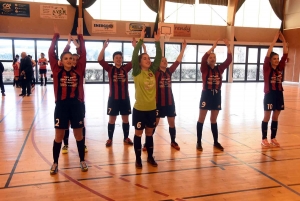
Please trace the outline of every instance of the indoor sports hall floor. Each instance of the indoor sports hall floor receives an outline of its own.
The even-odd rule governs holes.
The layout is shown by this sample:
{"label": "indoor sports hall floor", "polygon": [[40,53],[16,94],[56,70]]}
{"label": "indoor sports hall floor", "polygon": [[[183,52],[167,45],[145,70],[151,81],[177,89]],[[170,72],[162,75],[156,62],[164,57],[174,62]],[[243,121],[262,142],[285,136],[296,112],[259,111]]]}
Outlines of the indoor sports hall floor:
{"label": "indoor sports hall floor", "polygon": [[[162,118],[154,136],[154,156],[158,163],[157,169],[146,163],[147,154],[142,152],[143,166],[142,170],[135,168],[135,156],[133,147],[122,144],[123,137],[120,116],[117,120],[112,148],[106,148],[108,118],[106,114],[106,108],[108,93],[108,84],[85,84],[86,112],[86,144],[88,148],[86,159],[89,166],[89,172],[81,172],[75,139],[70,132],[69,154],[60,155],[59,164],[59,173],[53,177],[49,173],[49,169],[52,162],[52,148],[54,136],[53,116],[55,103],[52,84],[45,87],[37,86],[30,97],[19,97],[20,89],[15,89],[11,86],[6,85],[6,97],[2,97],[0,119],[0,201],[17,200],[25,201],[68,200],[109,200],[132,201],[159,200],[240,201],[259,201],[295,201],[300,199],[300,84],[284,83],[285,110],[281,114],[279,119],[278,140],[282,147],[266,149],[261,147],[261,123],[263,116],[263,83],[232,83],[223,84],[222,91],[222,110],[218,116],[219,140],[225,149],[224,153],[214,149],[212,145],[213,141],[210,129],[209,115],[206,119],[203,131],[203,152],[196,151],[196,125],[202,84],[188,83],[184,84],[173,84],[173,90],[177,112],[176,122],[177,140],[181,148],[180,152],[171,148],[167,120]],[[134,86],[130,83],[131,106],[134,104]],[[134,130],[131,126],[130,137],[133,140]]]}

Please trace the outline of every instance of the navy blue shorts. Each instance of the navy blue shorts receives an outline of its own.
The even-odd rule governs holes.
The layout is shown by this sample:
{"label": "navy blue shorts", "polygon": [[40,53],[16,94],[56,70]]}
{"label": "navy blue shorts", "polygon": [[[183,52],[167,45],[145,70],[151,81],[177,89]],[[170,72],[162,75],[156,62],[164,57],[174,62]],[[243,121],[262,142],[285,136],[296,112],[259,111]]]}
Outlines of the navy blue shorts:
{"label": "navy blue shorts", "polygon": [[271,111],[280,110],[284,110],[284,101],[283,92],[281,91],[270,91],[269,93],[265,94],[264,99],[264,111]]}
{"label": "navy blue shorts", "polygon": [[81,102],[77,99],[69,99],[67,100],[57,101],[56,104],[54,114],[54,122],[55,128],[62,129],[68,129],[69,127],[69,121],[71,124],[71,128],[80,128],[84,127],[84,113],[82,109],[82,102]]}
{"label": "navy blue shorts", "polygon": [[208,110],[221,110],[221,90],[203,90],[201,96],[199,108],[201,109]]}

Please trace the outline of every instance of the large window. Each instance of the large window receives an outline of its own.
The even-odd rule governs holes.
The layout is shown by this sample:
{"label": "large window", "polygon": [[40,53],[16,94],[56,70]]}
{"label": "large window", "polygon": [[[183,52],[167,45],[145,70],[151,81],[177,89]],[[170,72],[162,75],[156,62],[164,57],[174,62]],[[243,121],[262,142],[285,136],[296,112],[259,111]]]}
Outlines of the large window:
{"label": "large window", "polygon": [[[211,45],[188,44],[184,53],[181,63],[176,70],[172,75],[172,81],[189,82],[202,82],[202,75],[200,71],[200,67],[203,55],[211,48]],[[171,43],[165,43],[165,56],[168,61],[168,66],[171,66],[176,60],[181,50],[181,44]],[[217,65],[225,61],[227,57],[227,46],[217,46],[215,49],[217,60]],[[227,80],[227,68],[223,74],[222,80],[225,81]]]}
{"label": "large window", "polygon": [[[263,73],[263,65],[264,61],[267,51],[267,47],[247,46],[235,46],[234,49],[234,53],[233,74],[233,81],[263,81],[264,78]],[[278,53],[280,57],[282,56],[283,52],[283,51],[282,47],[274,47],[273,50],[274,52]]]}
{"label": "large window", "polygon": [[166,1],[165,8],[165,21],[163,22],[170,23],[193,24],[214,25],[227,26],[227,6],[221,6],[205,4],[201,4],[196,0],[194,5],[187,4],[175,3]]}
{"label": "large window", "polygon": [[147,5],[145,4],[143,0],[97,0],[91,7],[86,9],[94,19],[109,20],[133,21],[154,22],[156,18],[156,13],[149,9]]}
{"label": "large window", "polygon": [[272,8],[270,4],[269,0],[246,0],[244,4],[241,7],[236,14],[235,19],[235,26],[250,27],[254,27],[273,28],[280,28],[281,24],[281,20],[277,17]]}

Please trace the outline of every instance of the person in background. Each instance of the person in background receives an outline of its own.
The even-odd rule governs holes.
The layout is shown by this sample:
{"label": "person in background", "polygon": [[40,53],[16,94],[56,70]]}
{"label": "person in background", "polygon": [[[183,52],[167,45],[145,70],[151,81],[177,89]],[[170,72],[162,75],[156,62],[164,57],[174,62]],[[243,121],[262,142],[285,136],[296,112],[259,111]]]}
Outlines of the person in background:
{"label": "person in background", "polygon": [[0,84],[1,92],[2,96],[6,96],[5,91],[3,80],[3,77],[4,67],[1,61],[0,64]]}
{"label": "person in background", "polygon": [[17,58],[14,58],[12,66],[13,66],[14,73],[14,77],[13,86],[16,86],[17,88],[21,87],[19,85],[19,77],[20,63],[19,63]]}
{"label": "person in background", "polygon": [[[39,72],[40,76],[41,86],[46,86],[47,82],[47,75],[46,77],[47,69],[48,61],[45,57],[45,54],[43,53],[41,53],[41,58],[39,58],[38,62],[39,68]],[[43,83],[44,81],[45,79],[45,83]]]}
{"label": "person in background", "polygon": [[20,71],[20,77],[22,77],[22,82],[21,80],[22,86],[22,93],[18,95],[21,96],[26,96],[27,93],[27,96],[30,96],[31,92],[31,86],[32,76],[33,72],[31,59],[27,56],[26,52],[22,52],[21,55]]}

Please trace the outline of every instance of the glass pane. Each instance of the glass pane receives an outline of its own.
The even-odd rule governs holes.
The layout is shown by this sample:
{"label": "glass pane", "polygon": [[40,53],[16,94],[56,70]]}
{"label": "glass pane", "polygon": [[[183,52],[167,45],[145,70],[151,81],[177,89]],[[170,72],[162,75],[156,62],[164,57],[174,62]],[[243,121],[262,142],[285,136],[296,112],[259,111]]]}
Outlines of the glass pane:
{"label": "glass pane", "polygon": [[105,80],[103,81],[108,82],[109,82],[108,74],[109,73],[105,71]]}
{"label": "glass pane", "polygon": [[213,45],[198,45],[198,62],[201,62],[202,60],[202,58],[206,53],[212,46]]}
{"label": "glass pane", "polygon": [[110,42],[108,46],[105,51],[105,61],[113,61],[113,53],[117,51],[122,51],[122,43],[120,42]]}
{"label": "glass pane", "polygon": [[239,46],[235,46],[234,49],[234,63],[245,63],[246,61],[246,47]]}
{"label": "glass pane", "polygon": [[258,49],[259,48],[249,48],[248,51],[248,63],[257,63]]}
{"label": "glass pane", "polygon": [[182,64],[181,77],[181,81],[195,81],[196,79],[196,64]]}
{"label": "glass pane", "polygon": [[27,55],[31,55],[33,60],[35,60],[34,42],[34,40],[15,40],[15,54],[16,54],[20,55],[20,59],[21,57],[21,53],[26,51]]}
{"label": "glass pane", "polygon": [[264,60],[266,56],[268,49],[266,48],[261,48],[260,55],[260,63],[264,63]]}
{"label": "glass pane", "polygon": [[93,19],[101,19],[100,4],[100,0],[99,1],[95,1],[93,5],[88,8],[86,8],[86,11],[91,15]]}
{"label": "glass pane", "polygon": [[191,24],[195,24],[195,20],[194,13],[195,15],[194,6],[189,4],[184,4],[178,3],[178,7],[179,9],[177,11],[177,22],[175,23]]}
{"label": "glass pane", "polygon": [[12,54],[12,40],[8,39],[0,39],[0,60],[11,60],[9,61],[13,60],[14,56]]}
{"label": "glass pane", "polygon": [[153,58],[156,56],[156,51],[155,44],[153,43],[145,43],[146,49],[149,56]]}
{"label": "glass pane", "polygon": [[[37,58],[38,56],[37,60],[41,57],[40,54],[43,53],[45,54],[45,58],[49,59],[48,56],[48,51],[51,44],[51,41],[49,40],[37,40]],[[50,66],[49,67],[50,69]]]}
{"label": "glass pane", "polygon": [[132,70],[132,68],[128,73],[128,81],[133,81]]}
{"label": "glass pane", "polygon": [[[170,62],[175,62],[181,50],[180,49],[180,45],[178,44],[165,44],[165,55],[166,59]],[[185,53],[184,56],[182,57],[185,57]]]}
{"label": "glass pane", "polygon": [[216,60],[217,58],[216,62],[220,63],[224,62],[227,58],[227,47],[225,46],[217,46],[214,51],[214,52],[216,55]]}
{"label": "glass pane", "polygon": [[227,69],[225,69],[222,75],[222,81],[226,81],[227,79]]}
{"label": "glass pane", "polygon": [[123,61],[127,61],[127,62],[132,60],[132,56],[133,50],[134,49],[131,43],[127,42],[124,42],[123,45],[123,51],[124,49],[123,56]]}
{"label": "glass pane", "polygon": [[154,22],[155,18],[156,20],[156,16],[157,14],[148,7],[143,0],[139,0],[141,1],[141,5],[140,10],[141,16],[140,21],[145,22]]}
{"label": "glass pane", "polygon": [[202,74],[200,70],[200,65],[202,64],[198,64],[197,67],[197,81],[202,82]]}
{"label": "glass pane", "polygon": [[14,77],[14,73],[12,65],[13,62],[2,62],[2,63],[4,67],[3,78],[3,82],[6,83],[11,83],[13,81]]}
{"label": "glass pane", "polygon": [[274,47],[273,49],[273,53],[274,52],[278,54],[279,54],[279,60],[283,55],[283,48],[281,47]]}
{"label": "glass pane", "polygon": [[164,22],[167,23],[176,23],[177,21],[177,17],[178,3],[175,3],[166,1],[165,4],[165,17]]}
{"label": "glass pane", "polygon": [[[101,18],[101,19],[112,20],[121,20],[121,16],[120,18],[121,13],[120,6],[120,1],[122,0],[108,0],[110,1],[105,0],[101,0],[100,10]],[[113,15],[112,13],[113,10]]]}
{"label": "glass pane", "polygon": [[[180,81],[180,64],[175,71],[174,73],[173,71],[172,77],[172,81]],[[171,66],[172,64],[173,63],[168,63],[168,66]]]}
{"label": "glass pane", "polygon": [[263,65],[260,65],[259,74],[259,80],[262,81],[264,80],[263,69]]}
{"label": "glass pane", "polygon": [[257,70],[257,65],[248,65],[247,76],[247,80],[255,81],[256,80]]}
{"label": "glass pane", "polygon": [[102,82],[103,80],[103,68],[97,63],[87,63],[86,66],[86,72],[85,74],[86,82]]}
{"label": "glass pane", "polygon": [[236,81],[244,81],[245,79],[245,65],[241,65],[235,64],[233,66],[233,80]]}
{"label": "glass pane", "polygon": [[[185,48],[184,56],[182,60],[184,62],[196,62],[196,50],[197,46],[195,45],[187,45],[186,50]],[[178,53],[177,57],[179,55]]]}
{"label": "glass pane", "polygon": [[140,12],[141,14],[140,3],[142,1],[138,0],[129,0],[123,1],[125,0],[119,2],[121,2],[121,7],[120,5],[121,11],[121,20],[126,21],[139,21],[140,19]]}
{"label": "glass pane", "polygon": [[[60,41],[62,40],[58,41],[58,57],[60,60],[60,57],[64,50],[67,44],[67,43],[66,39],[65,41]],[[72,42],[70,45],[70,50],[69,50],[72,54],[77,53],[77,51],[75,46]]]}
{"label": "glass pane", "polygon": [[99,54],[103,46],[103,42],[87,41],[85,43],[87,55],[86,56],[87,61],[97,61],[98,59]]}
{"label": "glass pane", "polygon": [[[227,17],[228,7],[226,6],[210,5],[210,9],[212,10],[212,17],[211,15],[212,19],[211,24],[212,25],[227,26],[226,20],[223,19],[227,19]],[[204,4],[199,4],[202,5]]]}

